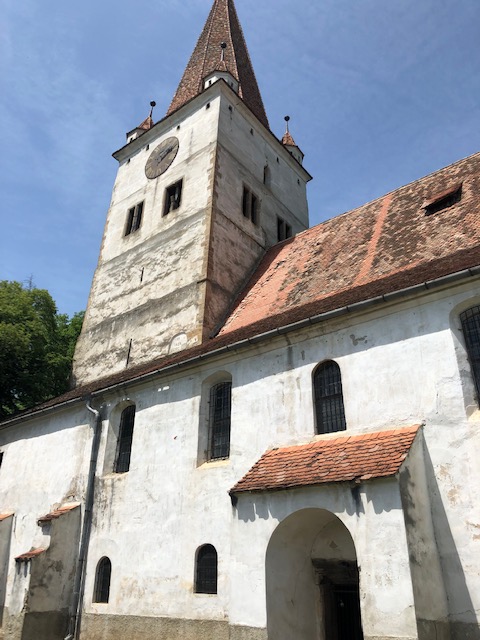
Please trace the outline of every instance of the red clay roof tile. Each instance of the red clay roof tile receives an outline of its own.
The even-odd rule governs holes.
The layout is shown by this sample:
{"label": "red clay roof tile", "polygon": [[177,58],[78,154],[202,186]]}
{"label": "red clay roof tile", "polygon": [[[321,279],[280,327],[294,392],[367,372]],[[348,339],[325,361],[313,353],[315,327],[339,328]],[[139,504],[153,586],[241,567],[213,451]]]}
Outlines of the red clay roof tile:
{"label": "red clay roof tile", "polygon": [[43,524],[58,518],[63,515],[79,507],[80,503],[76,502],[74,503],[68,503],[61,506],[55,510],[38,519],[38,524]]}
{"label": "red clay roof tile", "polygon": [[[290,324],[386,295],[480,265],[480,152],[350,212],[331,219],[276,245],[269,250],[235,303],[223,327],[217,336],[189,349],[137,366],[77,388],[18,415],[26,415],[73,400],[87,397],[91,394],[189,360]],[[462,199],[439,216],[426,216],[422,204],[425,200],[462,181]]]}
{"label": "red clay roof tile", "polygon": [[244,477],[231,489],[230,494],[236,494],[244,492],[275,490],[337,482],[356,481],[393,476],[398,472],[412,445],[420,426],[415,426],[372,433],[356,436],[350,436],[321,440],[309,444],[270,450],[264,454]]}
{"label": "red clay roof tile", "polygon": [[[224,334],[258,323],[263,327],[281,326],[285,321],[279,319],[287,314],[299,319],[368,297],[360,291],[369,289],[378,296],[392,291],[392,287],[403,288],[459,270],[480,264],[480,154],[476,154],[348,213],[329,220],[299,234],[291,240],[272,247],[265,256],[220,332]],[[463,182],[461,199],[440,216],[425,216],[422,204],[436,193],[448,192],[453,182]],[[303,307],[304,311],[299,317],[298,311]]]}
{"label": "red clay roof tile", "polygon": [[15,561],[19,562],[24,561],[28,561],[38,556],[47,550],[43,548],[31,549],[31,550],[20,555],[16,557],[15,556]]}
{"label": "red clay roof tile", "polygon": [[284,135],[282,139],[282,144],[285,145],[292,146],[296,146],[296,144],[292,136],[288,130]]}
{"label": "red clay roof tile", "polygon": [[[197,95],[202,92],[204,78],[214,71],[227,69],[239,82],[239,94],[245,103],[260,121],[269,129],[269,124],[241,27],[236,11],[233,0],[215,0],[205,25],[184,73],[168,111],[167,115],[171,114]],[[220,45],[224,42],[227,46],[224,51],[224,60],[222,61],[221,54],[222,50]]]}
{"label": "red clay roof tile", "polygon": [[3,513],[5,514],[0,514],[0,522],[7,519],[15,514],[11,513]]}

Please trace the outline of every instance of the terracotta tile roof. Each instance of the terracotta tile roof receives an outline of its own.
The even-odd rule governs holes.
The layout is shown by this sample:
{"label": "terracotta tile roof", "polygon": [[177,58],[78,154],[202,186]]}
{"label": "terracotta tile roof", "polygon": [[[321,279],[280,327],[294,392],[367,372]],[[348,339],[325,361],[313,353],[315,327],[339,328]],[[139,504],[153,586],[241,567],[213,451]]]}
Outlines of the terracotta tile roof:
{"label": "terracotta tile roof", "polygon": [[147,131],[153,127],[154,123],[151,115],[150,115],[136,128],[141,129]]}
{"label": "terracotta tile roof", "polygon": [[[215,0],[205,25],[184,73],[168,111],[167,115],[171,114],[197,95],[202,92],[204,78],[215,70],[228,70],[240,83],[239,94],[245,103],[260,121],[268,128],[269,126],[263,103],[233,0]],[[224,55],[224,62],[222,63],[220,46],[223,41],[227,44]]]}
{"label": "terracotta tile roof", "polygon": [[[480,154],[475,154],[348,213],[335,217],[273,247],[267,253],[237,301],[218,335],[195,347],[142,364],[74,389],[60,396],[23,412],[18,416],[26,416],[47,408],[88,397],[93,393],[178,364],[278,328],[372,299],[380,299],[386,295],[480,265]],[[427,216],[422,206],[425,201],[450,188],[463,182],[461,201],[435,215]]]}
{"label": "terracotta tile roof", "polygon": [[14,513],[3,513],[5,514],[0,514],[0,522],[4,521],[5,520],[14,515]]}
{"label": "terracotta tile roof", "polygon": [[16,562],[28,561],[38,556],[46,551],[46,549],[42,548],[33,549],[33,547],[31,550],[20,555],[14,558]]}
{"label": "terracotta tile roof", "polygon": [[243,478],[231,489],[230,494],[255,491],[276,490],[329,483],[352,481],[361,481],[377,478],[394,476],[399,470],[408,453],[420,426],[416,426],[353,436],[343,435],[336,438],[321,440],[308,444],[276,449],[266,452]]}
{"label": "terracotta tile roof", "polygon": [[58,518],[63,515],[79,507],[81,503],[75,502],[77,503],[68,503],[61,506],[55,510],[38,519],[38,525],[43,524]]}
{"label": "terracotta tile roof", "polygon": [[293,146],[297,146],[292,136],[288,130],[284,135],[282,139],[282,144],[284,145]]}
{"label": "terracotta tile roof", "polygon": [[[250,325],[271,326],[283,316],[291,315],[299,319],[369,296],[384,294],[480,264],[480,154],[476,154],[352,211],[324,222],[269,250],[220,332],[224,334]],[[433,216],[426,216],[423,203],[463,182],[461,200]]]}

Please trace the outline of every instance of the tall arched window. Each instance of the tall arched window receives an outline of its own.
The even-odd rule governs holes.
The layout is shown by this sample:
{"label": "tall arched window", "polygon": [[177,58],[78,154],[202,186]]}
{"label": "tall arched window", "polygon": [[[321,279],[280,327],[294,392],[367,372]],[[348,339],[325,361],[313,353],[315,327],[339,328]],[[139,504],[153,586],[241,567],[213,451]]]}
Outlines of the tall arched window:
{"label": "tall arched window", "polygon": [[229,457],[230,447],[231,411],[231,391],[232,385],[231,381],[217,383],[210,389],[209,408],[209,421],[208,460],[224,459]]}
{"label": "tall arched window", "polygon": [[478,399],[480,400],[480,306],[475,306],[463,312],[460,316],[465,342],[467,352],[470,363],[477,392]]}
{"label": "tall arched window", "polygon": [[114,469],[115,473],[123,473],[129,471],[135,416],[135,405],[130,405],[123,410],[121,416]]}
{"label": "tall arched window", "polygon": [[217,581],[218,573],[217,566],[218,562],[216,548],[209,544],[206,544],[199,548],[197,552],[195,574],[195,593],[216,594],[217,592]]}
{"label": "tall arched window", "polygon": [[340,369],[337,363],[333,361],[326,361],[318,366],[314,373],[313,379],[316,419],[316,432],[320,434],[344,430],[346,429],[342,388],[341,375]]}
{"label": "tall arched window", "polygon": [[108,557],[102,557],[97,566],[93,602],[100,603],[108,603],[109,599],[111,572],[111,562]]}

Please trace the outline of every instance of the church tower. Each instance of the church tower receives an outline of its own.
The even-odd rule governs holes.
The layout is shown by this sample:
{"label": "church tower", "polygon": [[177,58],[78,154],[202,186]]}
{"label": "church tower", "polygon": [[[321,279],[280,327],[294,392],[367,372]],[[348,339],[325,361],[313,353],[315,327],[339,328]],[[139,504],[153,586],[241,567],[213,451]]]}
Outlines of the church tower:
{"label": "church tower", "polygon": [[106,222],[99,259],[91,289],[83,327],[74,358],[74,381],[77,386],[201,343],[214,334],[266,249],[308,227],[306,184],[311,177],[301,164],[303,156],[293,151],[289,139],[281,141],[271,132],[233,0],[215,0],[205,25],[165,117],[155,124],[151,114],[127,135],[127,144],[113,154],[119,165]]}

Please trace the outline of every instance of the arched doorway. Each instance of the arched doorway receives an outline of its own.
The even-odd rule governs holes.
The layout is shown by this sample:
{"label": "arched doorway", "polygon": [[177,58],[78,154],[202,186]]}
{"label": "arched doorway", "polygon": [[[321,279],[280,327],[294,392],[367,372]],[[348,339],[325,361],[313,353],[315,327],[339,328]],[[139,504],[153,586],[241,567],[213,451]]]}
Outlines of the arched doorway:
{"label": "arched doorway", "polygon": [[304,509],[294,513],[281,522],[272,534],[267,550],[266,559],[267,623],[269,640],[359,640],[363,640],[359,596],[359,573],[353,539],[344,524],[333,513],[320,509]]}

